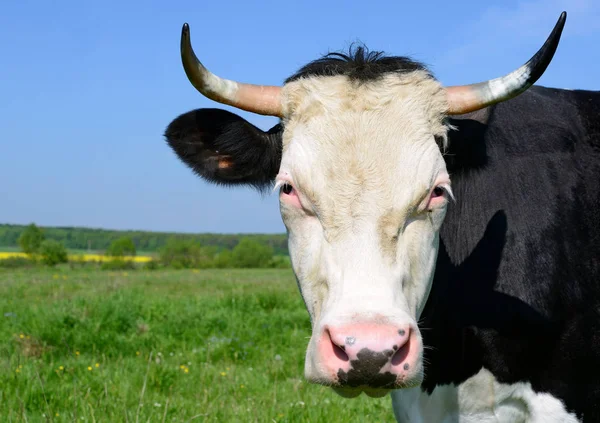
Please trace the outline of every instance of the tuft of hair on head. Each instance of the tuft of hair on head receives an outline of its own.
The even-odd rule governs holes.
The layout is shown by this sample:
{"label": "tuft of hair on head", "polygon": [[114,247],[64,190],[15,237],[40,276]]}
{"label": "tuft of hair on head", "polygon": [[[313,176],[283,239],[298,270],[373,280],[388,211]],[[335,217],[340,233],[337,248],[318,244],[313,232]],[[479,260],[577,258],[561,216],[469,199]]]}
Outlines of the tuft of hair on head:
{"label": "tuft of hair on head", "polygon": [[363,43],[352,43],[347,52],[331,52],[305,65],[284,81],[288,83],[303,78],[315,76],[345,76],[354,81],[361,82],[367,82],[376,80],[390,73],[406,73],[416,71],[423,71],[431,75],[431,73],[425,65],[408,57],[400,56],[387,56],[381,51],[370,51]]}

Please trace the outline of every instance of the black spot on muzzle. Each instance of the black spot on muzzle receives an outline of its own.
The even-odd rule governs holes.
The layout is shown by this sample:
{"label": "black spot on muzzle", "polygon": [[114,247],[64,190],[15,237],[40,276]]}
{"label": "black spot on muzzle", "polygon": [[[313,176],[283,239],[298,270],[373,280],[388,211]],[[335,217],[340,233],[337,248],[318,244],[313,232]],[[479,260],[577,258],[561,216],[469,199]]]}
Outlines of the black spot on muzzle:
{"label": "black spot on muzzle", "polygon": [[347,373],[341,369],[338,370],[338,383],[342,386],[357,387],[362,386],[366,386],[374,388],[394,388],[396,384],[396,380],[397,376],[389,372],[380,373],[381,368],[389,362],[394,352],[393,350],[387,350],[380,352],[374,352],[364,347],[357,355],[357,360],[350,360],[351,368]]}

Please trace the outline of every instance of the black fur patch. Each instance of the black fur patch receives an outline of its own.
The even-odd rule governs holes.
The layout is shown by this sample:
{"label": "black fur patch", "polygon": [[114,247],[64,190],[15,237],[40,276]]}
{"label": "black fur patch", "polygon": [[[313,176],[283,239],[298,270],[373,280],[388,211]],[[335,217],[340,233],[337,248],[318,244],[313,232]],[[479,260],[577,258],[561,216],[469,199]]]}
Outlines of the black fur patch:
{"label": "black fur patch", "polygon": [[184,114],[175,119],[165,131],[166,140],[181,160],[185,163],[197,174],[210,182],[226,185],[248,184],[258,189],[266,189],[277,174],[281,159],[281,126],[277,125],[266,133],[237,115],[221,109],[198,109]]}
{"label": "black fur patch", "polygon": [[419,70],[424,71],[431,75],[431,73],[426,66],[407,57],[397,56],[385,56],[383,52],[377,51],[370,51],[364,46],[361,45],[357,47],[351,46],[347,54],[339,52],[330,53],[304,66],[293,75],[286,79],[286,83],[302,78],[344,75],[354,81],[365,82],[376,80],[389,73],[406,73]]}
{"label": "black fur patch", "polygon": [[426,363],[423,389],[430,393],[439,385],[461,383],[484,367],[502,383],[530,382],[535,391],[548,393],[560,399],[568,410],[591,422],[600,421],[600,185],[600,92],[559,90],[535,86],[518,97],[489,108],[485,116],[471,114],[449,121],[457,129],[450,131],[449,150],[445,156],[456,200],[450,204],[440,235],[440,247],[432,289],[421,317]]}
{"label": "black fur patch", "polygon": [[340,369],[338,371],[338,381],[340,385],[352,387],[367,386],[371,388],[393,388],[396,384],[396,376],[389,372],[380,373],[381,368],[390,361],[390,356],[394,353],[391,349],[380,352],[374,352],[364,347],[357,355],[357,360],[350,360],[351,368],[347,373]]}

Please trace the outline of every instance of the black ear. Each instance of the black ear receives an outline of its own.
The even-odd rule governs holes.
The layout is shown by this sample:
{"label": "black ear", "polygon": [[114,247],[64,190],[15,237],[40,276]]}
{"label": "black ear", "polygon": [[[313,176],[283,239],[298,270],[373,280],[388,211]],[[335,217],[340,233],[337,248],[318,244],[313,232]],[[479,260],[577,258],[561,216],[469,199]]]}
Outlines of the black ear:
{"label": "black ear", "polygon": [[282,142],[282,127],[278,124],[266,133],[237,115],[221,109],[197,109],[181,115],[171,122],[165,132],[166,140],[181,160],[191,168],[196,174],[213,183],[227,185],[250,185],[259,189],[266,189],[278,173],[281,160]]}

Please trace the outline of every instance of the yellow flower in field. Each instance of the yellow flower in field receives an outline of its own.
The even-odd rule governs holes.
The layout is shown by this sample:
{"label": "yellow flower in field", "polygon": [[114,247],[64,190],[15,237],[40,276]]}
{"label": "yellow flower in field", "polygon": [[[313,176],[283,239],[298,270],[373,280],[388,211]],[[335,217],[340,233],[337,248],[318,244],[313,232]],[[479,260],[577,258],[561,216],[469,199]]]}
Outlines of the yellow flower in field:
{"label": "yellow flower in field", "polygon": [[139,356],[140,354],[140,352],[138,351],[136,351],[136,356]]}
{"label": "yellow flower in field", "polygon": [[88,371],[92,371],[92,367],[90,366],[87,367]]}
{"label": "yellow flower in field", "polygon": [[244,389],[245,387],[244,383],[243,385],[242,383],[240,386],[241,389]]}
{"label": "yellow flower in field", "polygon": [[16,373],[20,373],[22,371],[18,368],[14,371],[16,371]]}
{"label": "yellow flower in field", "polygon": [[64,370],[64,366],[60,365],[62,366],[59,366],[59,370],[62,370],[60,371]]}
{"label": "yellow flower in field", "polygon": [[76,356],[79,356],[80,354],[79,350],[78,352],[77,350],[75,353]]}
{"label": "yellow flower in field", "polygon": [[96,363],[95,366],[97,368],[99,368],[100,364],[98,363]]}
{"label": "yellow flower in field", "polygon": [[23,369],[21,368],[24,366],[20,365],[18,367],[19,369]]}
{"label": "yellow flower in field", "polygon": [[54,414],[56,415],[57,418],[59,415],[59,413]]}
{"label": "yellow flower in field", "polygon": [[25,335],[24,334],[20,334],[19,337],[20,339],[24,339],[25,337]]}
{"label": "yellow flower in field", "polygon": [[184,365],[180,365],[180,369],[183,369],[181,370],[185,369],[185,366]]}
{"label": "yellow flower in field", "polygon": [[189,369],[187,368],[185,368],[184,371],[185,373],[189,373]]}
{"label": "yellow flower in field", "polygon": [[220,372],[221,376],[225,376],[228,374],[225,372],[221,372],[221,374]]}
{"label": "yellow flower in field", "polygon": [[53,275],[53,279],[59,279],[59,275],[55,274]]}

